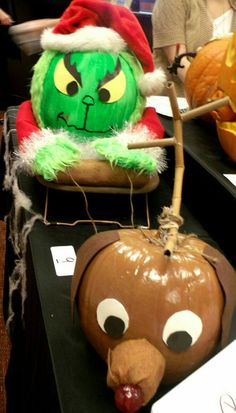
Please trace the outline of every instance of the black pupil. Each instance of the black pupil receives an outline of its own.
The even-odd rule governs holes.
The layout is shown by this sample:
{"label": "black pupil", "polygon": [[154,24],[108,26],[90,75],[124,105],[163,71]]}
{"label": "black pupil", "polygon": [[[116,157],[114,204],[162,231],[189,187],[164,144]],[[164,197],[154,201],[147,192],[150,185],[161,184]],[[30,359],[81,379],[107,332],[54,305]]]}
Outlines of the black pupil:
{"label": "black pupil", "polygon": [[104,102],[107,102],[110,98],[110,94],[108,90],[104,88],[103,88],[101,89],[100,89],[98,93],[99,95],[99,99]]}
{"label": "black pupil", "polygon": [[122,319],[119,318],[114,316],[110,316],[105,320],[104,327],[104,328],[108,335],[115,338],[118,337],[122,336],[123,333],[125,328],[125,325]]}
{"label": "black pupil", "polygon": [[192,337],[185,331],[176,331],[176,332],[172,334],[168,337],[167,344],[170,349],[176,352],[180,352],[185,350],[189,348],[191,345],[192,341]]}
{"label": "black pupil", "polygon": [[70,81],[72,82],[68,83],[66,90],[67,90],[68,95],[72,96],[73,95],[76,93],[77,93],[78,89],[78,85],[76,81]]}

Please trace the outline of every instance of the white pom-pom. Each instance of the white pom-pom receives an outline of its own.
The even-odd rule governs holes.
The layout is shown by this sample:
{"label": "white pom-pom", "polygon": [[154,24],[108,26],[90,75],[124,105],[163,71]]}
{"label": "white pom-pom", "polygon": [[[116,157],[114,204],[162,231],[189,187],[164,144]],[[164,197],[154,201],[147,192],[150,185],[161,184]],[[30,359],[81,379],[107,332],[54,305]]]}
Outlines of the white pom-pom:
{"label": "white pom-pom", "polygon": [[149,72],[144,74],[139,78],[138,83],[139,89],[141,92],[143,96],[148,96],[157,95],[161,94],[166,86],[167,79],[166,78],[165,72],[160,67],[152,72]]}

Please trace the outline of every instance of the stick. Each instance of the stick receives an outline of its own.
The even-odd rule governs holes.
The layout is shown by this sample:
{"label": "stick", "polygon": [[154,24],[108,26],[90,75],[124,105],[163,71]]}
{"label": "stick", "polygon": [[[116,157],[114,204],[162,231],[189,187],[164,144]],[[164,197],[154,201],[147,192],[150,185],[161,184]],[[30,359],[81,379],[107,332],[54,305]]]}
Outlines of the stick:
{"label": "stick", "polygon": [[[182,193],[184,170],[185,166],[184,165],[183,135],[182,118],[179,109],[175,89],[173,82],[169,82],[167,86],[168,91],[173,115],[174,133],[176,141],[175,146],[175,168],[174,185],[172,197],[172,209],[173,215],[179,216],[180,212],[182,197]],[[177,240],[178,228],[174,227],[175,228],[170,228],[166,244],[164,248],[164,254],[170,256],[172,253]]]}
{"label": "stick", "polygon": [[173,136],[172,138],[158,139],[150,141],[146,141],[142,142],[132,143],[128,144],[128,149],[139,149],[143,148],[160,147],[173,146],[175,143],[176,140]]}
{"label": "stick", "polygon": [[190,110],[182,114],[181,115],[181,119],[184,121],[186,121],[202,115],[212,111],[213,110],[217,109],[230,103],[230,98],[227,96],[223,97],[225,98],[217,99],[215,100],[196,108]]}
{"label": "stick", "polygon": [[[175,149],[175,167],[174,184],[172,198],[172,206],[171,211],[174,216],[179,217],[180,213],[182,198],[182,192],[184,171],[185,167],[184,162],[183,135],[183,122],[202,115],[230,103],[230,100],[228,96],[220,99],[217,99],[202,106],[191,110],[183,114],[180,113],[175,89],[173,82],[168,82],[167,87],[168,92],[173,115],[174,137],[148,142],[141,142],[128,144],[128,149],[133,149],[153,147],[158,146],[162,147],[174,145]],[[169,230],[166,243],[164,247],[164,255],[171,256],[172,253],[177,241],[179,227],[176,225],[175,227],[171,227]]]}
{"label": "stick", "polygon": [[[173,215],[178,216],[180,215],[182,196],[183,179],[185,166],[184,165],[183,133],[183,122],[196,117],[200,116],[213,110],[223,106],[229,104],[230,100],[228,96],[208,103],[197,108],[191,110],[183,114],[181,114],[179,110],[175,88],[173,82],[169,82],[167,85],[167,90],[169,94],[170,102],[172,110],[173,116],[174,135],[176,140],[175,145],[175,170],[174,185],[172,197],[172,211]],[[178,231],[178,227],[177,225],[174,227],[169,229],[169,231],[166,244],[164,248],[164,255],[170,256],[172,253],[177,241]]]}

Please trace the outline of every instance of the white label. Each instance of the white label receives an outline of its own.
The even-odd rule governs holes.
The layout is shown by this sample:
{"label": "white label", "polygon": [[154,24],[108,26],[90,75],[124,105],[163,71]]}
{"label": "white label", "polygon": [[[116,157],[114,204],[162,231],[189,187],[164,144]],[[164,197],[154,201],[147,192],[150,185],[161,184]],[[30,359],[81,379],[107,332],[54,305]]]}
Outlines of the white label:
{"label": "white label", "polygon": [[156,402],[152,405],[151,413],[169,413],[173,411],[184,413],[231,413],[236,412],[236,371],[235,366],[236,344],[235,340],[216,355],[170,391]]}
{"label": "white label", "polygon": [[74,270],[76,261],[76,256],[75,251],[73,246],[69,245],[70,246],[55,246],[50,248],[52,256],[56,274],[58,276],[71,276],[74,274]]}
{"label": "white label", "polygon": [[[167,96],[151,96],[147,98],[147,104],[146,106],[154,107],[157,113],[163,115],[170,117],[173,117],[173,115],[169,97]],[[179,97],[178,96],[177,100],[180,113],[188,112],[189,108],[186,98]]]}
{"label": "white label", "polygon": [[235,187],[236,185],[236,174],[223,174],[225,178],[227,178]]}

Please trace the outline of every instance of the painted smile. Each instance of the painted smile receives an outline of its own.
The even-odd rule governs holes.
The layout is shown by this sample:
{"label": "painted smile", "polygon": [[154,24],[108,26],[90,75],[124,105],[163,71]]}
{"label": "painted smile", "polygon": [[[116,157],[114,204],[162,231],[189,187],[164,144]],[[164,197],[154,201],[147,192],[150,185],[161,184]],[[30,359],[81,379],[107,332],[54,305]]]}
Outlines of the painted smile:
{"label": "painted smile", "polygon": [[61,120],[66,124],[67,128],[72,128],[78,131],[85,131],[89,133],[100,133],[102,134],[110,132],[113,128],[112,126],[108,129],[104,131],[98,130],[90,130],[86,127],[86,123],[85,121],[83,127],[80,128],[73,124],[69,124],[63,112],[59,112],[57,116],[57,121],[60,120]]}

